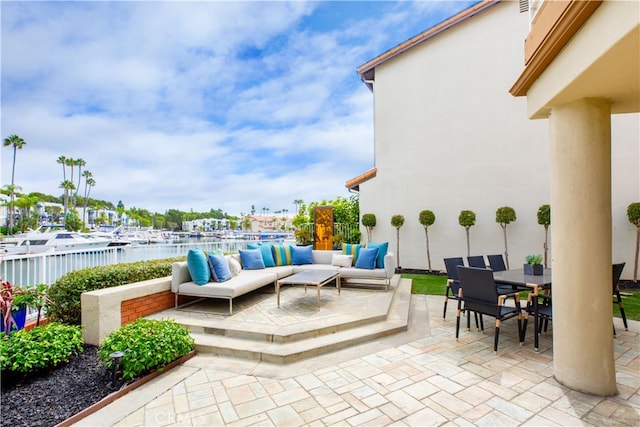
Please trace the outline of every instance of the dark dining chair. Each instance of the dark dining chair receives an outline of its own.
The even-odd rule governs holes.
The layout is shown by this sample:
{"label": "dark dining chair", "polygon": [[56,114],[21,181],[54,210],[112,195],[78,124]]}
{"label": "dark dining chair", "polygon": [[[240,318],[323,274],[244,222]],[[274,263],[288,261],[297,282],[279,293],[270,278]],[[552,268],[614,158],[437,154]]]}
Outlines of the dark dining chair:
{"label": "dark dining chair", "polygon": [[[499,334],[502,321],[516,317],[518,322],[518,337],[521,344],[523,339],[521,332],[522,320],[522,316],[519,293],[515,292],[507,295],[499,295],[493,275],[493,270],[479,268],[459,266],[458,271],[460,282],[462,296],[458,300],[458,308],[456,326],[456,340],[459,336],[460,316],[462,310],[472,311],[478,314],[490,316],[496,318],[494,342],[494,352],[497,352],[499,338]],[[504,303],[507,298],[512,296],[515,298],[515,306],[505,306]]]}
{"label": "dark dining chair", "polygon": [[447,281],[445,293],[445,297],[443,313],[443,319],[446,318],[446,314],[447,306],[449,298],[457,300],[460,287],[460,283],[458,275],[457,267],[461,265],[464,266],[464,262],[462,257],[454,257],[450,258],[444,258],[445,267],[447,272]]}
{"label": "dark dining chair", "polygon": [[[612,287],[613,295],[616,299],[615,303],[617,302],[623,322],[626,331],[628,327],[626,316],[624,310],[619,286],[618,284],[623,270],[625,266],[625,263],[620,263],[618,264],[613,264],[612,269]],[[615,324],[613,330],[615,336]]]}
{"label": "dark dining chair", "polygon": [[478,268],[487,268],[487,266],[484,259],[484,256],[480,255],[481,256],[468,256],[467,258],[467,262],[468,266]]}
{"label": "dark dining chair", "polygon": [[537,352],[539,348],[539,334],[543,331],[543,324],[545,333],[547,332],[548,322],[553,320],[552,301],[551,295],[547,294],[540,294],[536,288],[535,290],[529,293],[525,310],[524,320],[522,330],[521,342],[524,342],[525,338],[529,315],[534,315],[534,348]]}
{"label": "dark dining chair", "polygon": [[506,271],[507,269],[502,254],[498,254],[496,255],[487,255],[487,259],[488,259],[491,270],[496,271]]}

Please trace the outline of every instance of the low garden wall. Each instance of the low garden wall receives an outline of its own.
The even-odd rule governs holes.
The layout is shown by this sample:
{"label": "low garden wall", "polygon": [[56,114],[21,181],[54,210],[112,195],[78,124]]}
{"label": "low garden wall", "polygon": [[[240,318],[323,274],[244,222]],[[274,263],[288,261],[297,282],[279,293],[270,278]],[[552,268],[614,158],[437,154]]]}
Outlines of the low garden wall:
{"label": "low garden wall", "polygon": [[160,278],[82,293],[81,298],[81,321],[83,329],[83,338],[85,343],[98,346],[106,336],[120,327],[141,317],[170,308],[174,306],[174,295],[171,291],[171,276]]}

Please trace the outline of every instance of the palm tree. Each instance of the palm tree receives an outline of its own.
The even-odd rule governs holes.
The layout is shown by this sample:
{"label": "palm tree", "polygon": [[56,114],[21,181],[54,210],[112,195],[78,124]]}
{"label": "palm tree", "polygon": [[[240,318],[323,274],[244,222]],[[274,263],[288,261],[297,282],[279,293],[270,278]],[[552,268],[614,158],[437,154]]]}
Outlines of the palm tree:
{"label": "palm tree", "polygon": [[66,162],[67,160],[65,156],[61,155],[60,155],[57,160],[57,163],[62,165],[63,169],[63,180],[66,180]]}
{"label": "palm tree", "polygon": [[60,184],[59,188],[62,188],[64,191],[64,198],[65,200],[63,214],[64,221],[66,221],[68,210],[68,197],[69,191],[75,190],[75,186],[71,180],[65,180]]}
{"label": "palm tree", "polygon": [[296,207],[295,214],[297,215],[299,212],[300,207],[301,207],[304,202],[302,199],[297,199],[293,201],[293,203]]}
{"label": "palm tree", "polygon": [[[63,171],[63,182],[67,182],[66,175],[66,168],[68,161],[68,160],[65,156],[61,155],[57,158],[57,163],[62,165]],[[63,207],[64,205],[63,211],[66,213],[68,205],[68,194],[66,190],[65,190],[64,194]],[[64,187],[59,187],[62,188]]]}
{"label": "palm tree", "polygon": [[82,167],[86,165],[86,163],[83,159],[79,158],[74,160],[74,165],[79,167],[78,168],[78,180],[74,195],[73,197],[74,207],[76,207],[77,201],[77,194],[80,187],[82,175]]}
{"label": "palm tree", "polygon": [[15,203],[17,207],[21,209],[21,217],[20,224],[21,232],[24,232],[27,226],[35,228],[37,225],[37,211],[35,216],[32,215],[32,209],[36,207],[39,201],[39,198],[37,194],[32,193],[28,195],[22,195],[17,199]]}
{"label": "palm tree", "polygon": [[84,197],[83,216],[82,215],[83,225],[85,222],[86,214],[86,210],[88,206],[89,196],[90,191],[91,187],[95,186],[96,182],[92,177],[92,173],[86,169],[82,175],[85,179]]}
{"label": "palm tree", "polygon": [[[67,158],[65,163],[70,169],[70,178],[69,180],[73,185],[74,181],[74,173],[75,159],[71,158]],[[69,203],[69,197],[70,195],[72,199],[73,198],[73,194],[69,192],[74,190],[72,189],[66,189],[68,190],[66,194],[67,204]],[[75,186],[74,184],[74,188],[75,190]]]}
{"label": "palm tree", "polygon": [[7,230],[7,234],[11,234],[11,231],[13,227],[14,219],[14,205],[15,193],[13,190],[15,190],[15,173],[16,153],[18,149],[22,149],[26,142],[20,137],[14,134],[4,139],[3,146],[13,146],[13,152],[12,175],[11,182],[12,190],[10,196],[9,214],[9,221]]}

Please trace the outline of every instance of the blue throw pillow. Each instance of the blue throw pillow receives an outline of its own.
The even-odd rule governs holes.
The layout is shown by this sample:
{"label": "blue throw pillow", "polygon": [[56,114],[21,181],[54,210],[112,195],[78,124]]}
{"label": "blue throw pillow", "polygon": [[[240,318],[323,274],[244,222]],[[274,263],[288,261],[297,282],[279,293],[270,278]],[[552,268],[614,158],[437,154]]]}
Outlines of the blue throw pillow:
{"label": "blue throw pillow", "polygon": [[232,274],[230,270],[228,260],[222,255],[214,255],[210,254],[208,257],[209,263],[213,267],[212,274],[215,278],[213,279],[217,282],[223,282],[232,279]]}
{"label": "blue throw pillow", "polygon": [[292,256],[292,264],[294,265],[313,264],[312,250],[313,246],[291,246]]}
{"label": "blue throw pillow", "polygon": [[376,268],[384,268],[384,258],[388,251],[388,247],[389,243],[388,242],[380,243],[369,242],[368,244],[367,242],[367,248],[378,248],[378,252],[376,264]]}
{"label": "blue throw pillow", "polygon": [[262,256],[262,251],[259,249],[253,249],[249,250],[239,250],[240,255],[242,263],[244,269],[251,270],[260,269],[264,269],[265,265]]}
{"label": "blue throw pillow", "polygon": [[203,285],[209,282],[210,278],[210,271],[207,257],[202,249],[189,249],[187,256],[187,267],[193,282],[198,285]]}
{"label": "blue throw pillow", "polygon": [[214,282],[218,282],[220,281],[215,271],[215,267],[213,263],[213,259],[212,257],[216,255],[215,251],[210,251],[208,255],[207,254],[207,259],[209,267],[210,273],[210,280]]}
{"label": "blue throw pillow", "polygon": [[363,248],[365,249],[360,249],[358,259],[355,266],[356,268],[371,269],[375,269],[376,261],[378,253],[378,248]]}
{"label": "blue throw pillow", "polygon": [[260,249],[265,267],[275,267],[276,265],[273,256],[271,245],[267,244],[247,244],[247,249]]}

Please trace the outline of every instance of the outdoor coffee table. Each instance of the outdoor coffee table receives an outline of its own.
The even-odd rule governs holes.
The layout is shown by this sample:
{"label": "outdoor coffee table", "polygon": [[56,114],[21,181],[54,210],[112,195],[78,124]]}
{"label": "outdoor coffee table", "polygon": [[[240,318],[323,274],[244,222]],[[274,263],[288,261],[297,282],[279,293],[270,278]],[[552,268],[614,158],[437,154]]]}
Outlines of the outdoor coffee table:
{"label": "outdoor coffee table", "polygon": [[335,280],[339,295],[340,293],[340,274],[334,271],[304,271],[276,281],[277,305],[280,306],[280,289],[282,285],[290,284],[291,285],[304,285],[306,291],[307,286],[316,286],[317,290],[317,303],[320,304],[320,288],[326,284]]}

